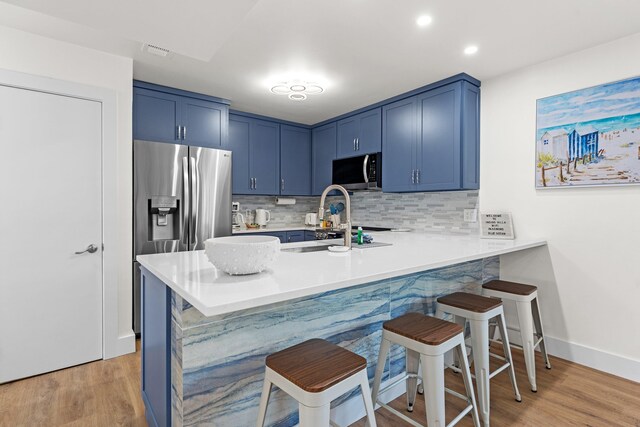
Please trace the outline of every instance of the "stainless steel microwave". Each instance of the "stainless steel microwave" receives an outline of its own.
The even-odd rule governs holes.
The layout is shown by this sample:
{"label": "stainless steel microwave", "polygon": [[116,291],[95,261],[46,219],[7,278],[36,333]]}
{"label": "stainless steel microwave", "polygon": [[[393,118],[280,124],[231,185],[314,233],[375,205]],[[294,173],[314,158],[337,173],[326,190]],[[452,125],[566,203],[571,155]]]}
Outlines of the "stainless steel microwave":
{"label": "stainless steel microwave", "polygon": [[340,185],[349,190],[382,190],[381,157],[380,152],[350,158],[333,160],[332,175],[332,183]]}

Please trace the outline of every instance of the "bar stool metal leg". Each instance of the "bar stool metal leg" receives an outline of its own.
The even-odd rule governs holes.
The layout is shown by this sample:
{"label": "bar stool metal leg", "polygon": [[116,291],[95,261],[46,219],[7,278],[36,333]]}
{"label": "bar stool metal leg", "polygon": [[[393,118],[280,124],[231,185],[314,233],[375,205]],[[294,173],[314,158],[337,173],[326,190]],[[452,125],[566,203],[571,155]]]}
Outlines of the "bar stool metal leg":
{"label": "bar stool metal leg", "polygon": [[547,369],[551,369],[551,366],[545,343],[543,328],[541,320],[539,305],[537,295],[531,302],[531,307],[533,318],[534,324],[539,337],[542,338],[539,343],[539,347],[545,361],[545,365]]}
{"label": "bar stool metal leg", "polygon": [[375,410],[372,401],[369,397],[371,394],[367,372],[368,371],[364,370],[357,374],[359,377],[361,393],[364,404],[366,415],[366,427],[377,427],[375,419]]}
{"label": "bar stool metal leg", "polygon": [[422,368],[422,376],[425,381],[425,390],[424,395],[425,405],[427,412],[427,425],[430,427],[443,427],[446,425],[445,418],[445,393],[444,370],[443,366],[445,357],[441,354],[436,356],[421,355],[420,357]]}
{"label": "bar stool metal leg", "polygon": [[266,414],[267,406],[272,388],[272,383],[265,377],[263,382],[263,386],[261,398],[259,406],[259,413],[257,421],[257,427],[263,427],[264,425]]}
{"label": "bar stool metal leg", "polygon": [[490,395],[489,377],[490,375],[489,367],[488,328],[488,323],[484,320],[469,319],[470,328],[473,351],[474,368],[478,393],[478,401],[479,411],[485,427],[489,427]]}
{"label": "bar stool metal leg", "polygon": [[299,422],[300,426],[319,427],[326,427],[330,425],[330,403],[324,406],[316,407],[309,407],[299,403]]}
{"label": "bar stool metal leg", "polygon": [[391,344],[388,340],[382,338],[381,343],[376,369],[373,386],[372,393],[372,401],[375,408],[375,402],[376,402],[380,387],[382,376]]}
{"label": "bar stool metal leg", "polygon": [[409,376],[406,381],[407,406],[407,410],[412,413],[414,405],[416,399],[418,375],[420,360],[420,354],[417,352],[409,349],[405,349],[406,353],[406,370],[407,374],[412,374],[412,376]]}
{"label": "bar stool metal leg", "polygon": [[464,338],[461,345],[455,347],[454,352],[457,353],[459,358],[462,362],[461,367],[462,375],[465,387],[466,394],[468,398],[471,402],[473,406],[472,415],[474,426],[480,426],[480,422],[474,392],[469,365],[466,356],[466,347],[464,344]]}
{"label": "bar stool metal leg", "polygon": [[529,381],[531,386],[531,390],[535,392],[537,391],[535,372],[535,360],[533,320],[531,310],[531,303],[526,301],[516,301],[516,306],[522,342],[526,368]]}
{"label": "bar stool metal leg", "polygon": [[503,313],[500,313],[497,317],[497,326],[499,329],[502,340],[504,354],[506,360],[509,364],[508,371],[514,392],[516,401],[521,402],[521,396],[518,388],[514,369],[512,356],[511,352],[508,338],[505,318]]}

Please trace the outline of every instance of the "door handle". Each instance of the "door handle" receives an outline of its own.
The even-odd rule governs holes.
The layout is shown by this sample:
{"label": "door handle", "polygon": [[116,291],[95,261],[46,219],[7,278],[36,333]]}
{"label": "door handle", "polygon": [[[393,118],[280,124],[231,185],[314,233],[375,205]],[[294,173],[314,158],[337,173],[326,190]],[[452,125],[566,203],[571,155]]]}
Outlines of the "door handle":
{"label": "door handle", "polygon": [[257,189],[257,178],[254,178],[254,189]]}
{"label": "door handle", "polygon": [[359,151],[359,138],[356,138],[356,151]]}
{"label": "door handle", "polygon": [[356,151],[356,138],[354,138],[353,141],[353,151]]}
{"label": "door handle", "polygon": [[190,240],[190,245],[195,245],[196,235],[196,221],[198,212],[197,211],[199,203],[199,179],[198,172],[196,169],[196,160],[194,157],[190,157],[191,192],[190,221],[189,228],[191,237]]}
{"label": "door handle", "polygon": [[412,184],[413,184],[417,183],[415,181],[415,170],[412,170],[411,173],[411,178]]}
{"label": "door handle", "polygon": [[186,138],[186,133],[187,129],[186,126],[182,126],[183,131],[182,132],[182,139],[185,140]]}
{"label": "door handle", "polygon": [[187,157],[183,157],[183,198],[182,211],[183,215],[182,236],[183,245],[188,246],[188,232],[189,228],[188,221],[190,209],[190,195],[189,172],[189,166]]}
{"label": "door handle", "polygon": [[366,155],[363,164],[363,175],[364,181],[365,183],[369,183],[368,172],[368,167],[369,155]]}
{"label": "door handle", "polygon": [[75,252],[75,254],[82,254],[86,252],[91,253],[95,253],[98,249],[97,245],[91,244],[84,250]]}
{"label": "door handle", "polygon": [[417,169],[416,172],[416,183],[419,184],[420,182],[420,169]]}
{"label": "door handle", "polygon": [[284,191],[285,189],[285,180],[283,177],[281,180],[281,191]]}

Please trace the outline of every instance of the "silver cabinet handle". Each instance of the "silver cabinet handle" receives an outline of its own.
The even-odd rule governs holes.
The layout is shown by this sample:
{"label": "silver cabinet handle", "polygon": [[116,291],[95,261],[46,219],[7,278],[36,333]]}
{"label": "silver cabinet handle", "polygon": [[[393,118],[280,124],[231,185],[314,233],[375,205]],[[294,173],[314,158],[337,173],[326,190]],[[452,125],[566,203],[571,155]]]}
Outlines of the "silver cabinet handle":
{"label": "silver cabinet handle", "polygon": [[412,170],[411,173],[411,178],[412,184],[413,184],[417,183],[415,181],[415,170]]}
{"label": "silver cabinet handle", "polygon": [[253,178],[250,178],[250,189],[253,189]]}
{"label": "silver cabinet handle", "polygon": [[97,245],[91,244],[84,250],[75,252],[75,254],[82,254],[86,252],[91,253],[95,253],[98,249]]}
{"label": "silver cabinet handle", "polygon": [[356,151],[359,151],[359,138],[356,138]]}
{"label": "silver cabinet handle", "polygon": [[417,169],[416,172],[416,183],[419,184],[420,182],[420,169]]}
{"label": "silver cabinet handle", "polygon": [[356,151],[356,138],[354,138],[353,141],[353,151]]}
{"label": "silver cabinet handle", "polygon": [[254,178],[254,189],[257,189],[257,178]]}
{"label": "silver cabinet handle", "polygon": [[186,138],[186,130],[187,132],[186,126],[182,126],[183,131],[182,132],[182,139],[185,140]]}
{"label": "silver cabinet handle", "polygon": [[179,126],[176,126],[176,135],[177,133],[176,139],[179,140],[181,139],[181,126],[177,125]]}
{"label": "silver cabinet handle", "polygon": [[284,191],[285,189],[285,180],[283,177],[281,180],[281,191]]}

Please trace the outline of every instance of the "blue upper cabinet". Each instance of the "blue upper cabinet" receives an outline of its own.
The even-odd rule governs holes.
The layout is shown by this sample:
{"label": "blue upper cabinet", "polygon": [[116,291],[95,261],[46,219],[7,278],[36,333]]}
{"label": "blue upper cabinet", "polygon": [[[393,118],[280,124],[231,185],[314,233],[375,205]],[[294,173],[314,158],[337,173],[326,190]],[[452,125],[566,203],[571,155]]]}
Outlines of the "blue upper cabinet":
{"label": "blue upper cabinet", "polygon": [[280,195],[291,195],[306,196],[311,195],[311,163],[312,159],[311,132],[309,129],[286,125],[281,125],[280,134]]}
{"label": "blue upper cabinet", "polygon": [[249,139],[251,122],[242,117],[237,117],[230,113],[229,122],[229,134],[228,143],[223,148],[232,151],[232,190],[233,194],[251,194],[253,183],[249,169]]}
{"label": "blue upper cabinet", "polygon": [[249,149],[250,153],[250,173],[253,180],[253,191],[249,194],[272,195],[279,194],[279,170],[280,146],[279,124],[267,121],[253,119],[251,124]]}
{"label": "blue upper cabinet", "polygon": [[466,81],[462,85],[462,114],[461,118],[462,142],[462,189],[479,189],[480,141],[480,88]]}
{"label": "blue upper cabinet", "polygon": [[229,138],[228,143],[223,145],[224,148],[232,151],[233,189],[233,194],[272,195],[279,195],[280,164],[279,160],[280,146],[280,124],[229,113]]}
{"label": "blue upper cabinet", "polygon": [[195,99],[185,98],[181,104],[183,132],[183,142],[189,145],[201,146],[211,148],[221,148],[226,141],[228,133],[228,107],[217,103]]}
{"label": "blue upper cabinet", "polygon": [[418,116],[417,97],[412,97],[384,106],[382,110],[383,120],[382,124],[383,132],[383,147],[382,166],[383,190],[388,192],[417,191],[415,187],[416,156],[418,127],[417,122]]}
{"label": "blue upper cabinet", "polygon": [[180,104],[181,98],[175,95],[139,88],[134,88],[133,119],[133,133],[134,139],[173,143],[181,143],[178,133],[178,128],[180,120]]}
{"label": "blue upper cabinet", "polygon": [[334,122],[312,129],[312,195],[321,195],[325,188],[332,184],[332,163],[336,156],[337,124]]}
{"label": "blue upper cabinet", "polygon": [[466,81],[457,81],[387,105],[383,107],[383,190],[390,192],[441,191],[467,189],[477,189],[479,185],[479,88]]}
{"label": "blue upper cabinet", "polygon": [[461,97],[461,84],[448,85],[425,93],[417,97],[420,116],[418,122],[421,123],[417,156],[416,184],[419,191],[431,191],[452,190],[461,189],[460,119]]}
{"label": "blue upper cabinet", "polygon": [[381,131],[382,115],[381,108],[377,108],[337,121],[337,158],[346,158],[381,151]]}
{"label": "blue upper cabinet", "polygon": [[135,81],[134,86],[133,115],[133,138],[153,141],[184,144],[212,148],[220,148],[225,145],[228,137],[228,101],[208,96],[152,84],[148,83]]}

